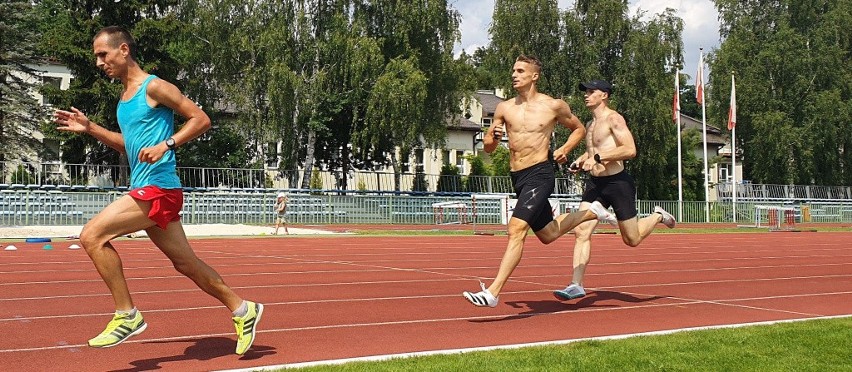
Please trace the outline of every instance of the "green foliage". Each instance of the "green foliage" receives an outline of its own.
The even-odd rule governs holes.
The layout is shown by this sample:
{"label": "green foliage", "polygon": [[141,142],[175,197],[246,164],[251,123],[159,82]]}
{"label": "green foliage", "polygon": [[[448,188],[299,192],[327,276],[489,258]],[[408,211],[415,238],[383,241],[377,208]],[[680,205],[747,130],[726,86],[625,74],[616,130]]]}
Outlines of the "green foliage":
{"label": "green foliage", "polygon": [[436,189],[437,192],[458,192],[463,191],[463,185],[461,176],[458,167],[452,164],[446,164],[442,166],[441,171]]}
{"label": "green foliage", "polygon": [[[697,130],[689,130],[682,134],[682,156],[683,200],[688,201],[705,201],[703,177],[703,160],[699,159],[691,149],[698,147],[702,143],[701,132]],[[672,174],[669,184],[675,190],[677,190],[677,164],[675,163],[673,169],[667,169],[667,174]],[[673,147],[671,157],[676,159],[677,149]],[[675,194],[672,200],[677,200],[677,194]]]}
{"label": "green foliage", "polygon": [[494,176],[509,176],[511,171],[510,162],[510,153],[508,148],[503,146],[498,146],[490,155],[491,162],[490,166],[491,170],[490,174]]}
{"label": "green foliage", "polygon": [[41,84],[38,71],[30,65],[41,59],[36,49],[39,32],[39,19],[31,2],[13,0],[0,2],[0,13],[2,17],[0,24],[0,149],[0,162],[15,159],[27,159],[41,147],[41,143],[34,138],[32,132],[38,130],[47,114],[37,100],[30,96],[30,92],[38,90]]}
{"label": "green foliage", "polygon": [[852,15],[852,0],[833,0],[814,2],[786,0],[777,2],[717,0],[715,5],[719,11],[723,43],[710,57],[712,96],[725,98],[709,101],[708,114],[719,122],[724,122],[729,108],[728,93],[731,87],[731,73],[735,74],[737,83],[737,148],[743,151],[744,177],[759,183],[845,185],[852,184],[852,131],[850,125],[852,121],[852,87],[848,83],[852,77],[852,39],[848,31],[848,22]]}
{"label": "green foliage", "polygon": [[466,158],[469,163],[471,168],[469,173],[465,180],[465,187],[467,191],[472,193],[483,192],[487,192],[488,190],[487,180],[490,175],[481,154],[476,155],[468,155]]}
{"label": "green foliage", "polygon": [[368,124],[364,131],[360,134],[362,139],[360,145],[364,147],[375,147],[381,145],[386,137],[394,144],[406,148],[414,148],[420,144],[420,137],[424,130],[425,119],[426,77],[415,65],[415,61],[411,59],[394,59],[388,64],[372,89],[368,103],[366,120]]}
{"label": "green foliage", "polygon": [[420,172],[416,172],[414,176],[411,191],[418,192],[424,192],[428,191],[429,184],[424,173]]}
{"label": "green foliage", "polygon": [[14,184],[21,184],[25,185],[30,184],[36,184],[36,177],[23,165],[18,165],[18,166],[11,176],[11,182]]}
{"label": "green foliage", "polygon": [[542,78],[539,82],[539,90],[548,92],[552,86],[548,85],[549,77],[559,75],[553,62],[559,51],[560,43],[558,2],[554,0],[536,0],[528,1],[506,0],[496,0],[491,25],[489,31],[492,37],[491,52],[492,64],[502,72],[501,87],[507,90],[511,89],[511,82],[507,74],[518,55],[523,54],[534,56],[543,62]]}
{"label": "green foliage", "polygon": [[323,183],[320,172],[318,169],[313,169],[310,180],[310,189],[313,190],[322,190],[324,186],[323,187]]}

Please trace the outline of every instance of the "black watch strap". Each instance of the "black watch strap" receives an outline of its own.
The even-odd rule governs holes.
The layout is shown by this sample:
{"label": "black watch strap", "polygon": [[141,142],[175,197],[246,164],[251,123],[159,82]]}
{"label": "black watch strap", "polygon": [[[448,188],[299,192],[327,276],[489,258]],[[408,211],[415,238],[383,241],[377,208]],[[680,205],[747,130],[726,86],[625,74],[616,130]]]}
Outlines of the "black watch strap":
{"label": "black watch strap", "polygon": [[596,153],[594,156],[594,158],[595,162],[600,164],[602,161],[600,155]]}

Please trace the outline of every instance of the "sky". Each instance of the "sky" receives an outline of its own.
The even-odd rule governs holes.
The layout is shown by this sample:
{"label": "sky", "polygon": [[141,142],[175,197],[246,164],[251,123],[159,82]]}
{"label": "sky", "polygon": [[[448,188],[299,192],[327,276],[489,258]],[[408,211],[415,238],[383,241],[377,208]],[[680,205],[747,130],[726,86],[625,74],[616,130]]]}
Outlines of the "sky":
{"label": "sky", "polygon": [[[647,12],[645,17],[659,13],[668,7],[676,9],[678,15],[684,20],[684,29],[682,37],[684,44],[684,68],[683,72],[690,76],[689,83],[693,85],[699,58],[699,48],[703,47],[706,52],[719,46],[719,29],[718,14],[712,0],[629,0],[629,9],[630,15],[635,15],[639,10]],[[463,50],[471,54],[476,48],[487,45],[489,41],[488,29],[490,25],[494,6],[494,0],[451,0],[450,4],[460,12],[462,19],[460,27],[461,33],[461,43],[456,45],[455,50],[457,56]],[[574,0],[558,0],[560,9],[564,10],[574,3]],[[705,65],[705,79],[708,70]]]}

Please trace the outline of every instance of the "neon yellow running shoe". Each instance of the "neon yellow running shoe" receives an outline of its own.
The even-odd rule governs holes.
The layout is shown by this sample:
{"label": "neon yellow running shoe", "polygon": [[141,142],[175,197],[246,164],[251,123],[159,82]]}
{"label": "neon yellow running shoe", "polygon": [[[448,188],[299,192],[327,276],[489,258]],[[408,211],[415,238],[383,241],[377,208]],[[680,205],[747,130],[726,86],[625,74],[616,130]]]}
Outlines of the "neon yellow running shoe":
{"label": "neon yellow running shoe", "polygon": [[115,346],[123,342],[132,336],[142,333],[148,327],[139,311],[136,311],[135,317],[131,319],[129,314],[115,314],[113,318],[108,324],[105,330],[94,338],[88,341],[88,346],[99,348],[105,348]]}
{"label": "neon yellow running shoe", "polygon": [[237,335],[237,339],[236,354],[243,355],[251,346],[255,338],[256,331],[256,327],[260,320],[263,312],[264,306],[260,304],[249,301],[247,301],[248,310],[245,316],[241,317],[233,317],[233,319]]}

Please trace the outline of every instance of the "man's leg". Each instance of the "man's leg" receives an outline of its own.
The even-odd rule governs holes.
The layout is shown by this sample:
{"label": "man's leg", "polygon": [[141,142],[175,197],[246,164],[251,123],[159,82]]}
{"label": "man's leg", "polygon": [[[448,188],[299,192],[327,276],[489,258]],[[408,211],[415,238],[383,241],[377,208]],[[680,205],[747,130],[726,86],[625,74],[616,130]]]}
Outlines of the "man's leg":
{"label": "man's leg", "polygon": [[236,353],[242,355],[250,348],[254,341],[256,333],[256,327],[260,320],[264,309],[263,305],[249,301],[244,301],[228,286],[217,272],[197,257],[191,247],[179,220],[168,223],[166,230],[153,226],[146,230],[152,241],[172,262],[175,268],[181,273],[194,281],[198,287],[224,304],[232,313],[237,335]]}
{"label": "man's leg", "polygon": [[151,203],[137,201],[129,196],[125,195],[112,203],[87,223],[80,235],[80,241],[109,289],[115,302],[116,313],[103,331],[97,336],[88,341],[89,346],[101,348],[113,347],[123,342],[132,336],[142,333],[147,326],[140,312],[135,309],[123,273],[122,264],[119,256],[109,241],[113,238],[143,229],[154,224],[147,216]]}
{"label": "man's leg", "polygon": [[583,202],[580,209],[573,212],[560,215],[542,229],[536,232],[536,235],[542,243],[549,244],[568,232],[587,221],[602,219],[614,220],[614,216],[598,203],[597,205],[598,213],[604,214],[601,217],[590,209],[591,203]]}
{"label": "man's leg", "polygon": [[217,272],[197,257],[191,247],[179,220],[168,224],[165,230],[155,226],[149,227],[146,231],[151,240],[172,262],[176,270],[194,281],[198,287],[224,304],[229,310],[234,311],[241,306],[243,300],[228,286]]}
{"label": "man's leg", "polygon": [[503,287],[517,265],[520,261],[522,255],[524,243],[529,226],[527,222],[516,217],[512,217],[509,222],[508,227],[508,231],[509,239],[506,251],[502,259],[497,275],[489,288],[482,284],[482,291],[478,292],[463,292],[463,296],[474,305],[482,307],[486,306],[491,307],[495,307],[498,303],[498,296]]}
{"label": "man's leg", "polygon": [[636,247],[648,236],[652,233],[656,225],[662,221],[662,215],[658,213],[653,213],[641,219],[635,217],[622,221],[618,222],[620,232],[624,243],[632,247]]}
{"label": "man's leg", "polygon": [[525,240],[530,226],[524,221],[518,218],[512,217],[509,222],[508,227],[508,245],[503,257],[496,277],[488,289],[495,297],[497,297],[510,276],[519,263],[522,256]]}
{"label": "man's leg", "polygon": [[[573,271],[571,283],[564,289],[554,291],[554,295],[561,300],[569,300],[584,297],[586,293],[583,285],[583,281],[586,268],[590,261],[591,241],[591,236],[598,223],[597,220],[583,222],[574,229],[575,241],[573,256]],[[582,202],[579,210],[589,209],[590,203],[587,202]]]}
{"label": "man's leg", "polygon": [[109,241],[115,238],[147,228],[155,224],[147,216],[150,209],[150,202],[139,202],[126,194],[109,205],[85,225],[80,235],[81,244],[93,262],[97,270],[109,289],[115,302],[116,310],[130,310],[134,308],[124,275],[121,259]]}

